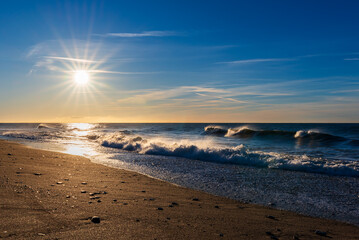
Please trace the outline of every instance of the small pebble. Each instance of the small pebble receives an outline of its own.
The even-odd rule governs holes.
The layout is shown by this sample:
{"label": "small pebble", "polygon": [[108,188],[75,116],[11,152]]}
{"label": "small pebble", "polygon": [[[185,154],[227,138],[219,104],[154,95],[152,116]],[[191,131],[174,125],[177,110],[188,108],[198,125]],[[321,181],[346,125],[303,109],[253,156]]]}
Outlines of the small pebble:
{"label": "small pebble", "polygon": [[64,184],[62,182],[58,182],[55,184]]}
{"label": "small pebble", "polygon": [[100,217],[96,216],[94,216],[91,218],[91,222],[96,223],[100,223],[101,219],[100,221]]}
{"label": "small pebble", "polygon": [[274,221],[275,217],[274,216],[268,215],[267,214],[266,218],[273,219]]}
{"label": "small pebble", "polygon": [[45,234],[43,233],[38,233],[38,236],[45,236]]}
{"label": "small pebble", "polygon": [[13,154],[9,153],[7,155],[11,156]]}
{"label": "small pebble", "polygon": [[163,210],[163,208],[159,207],[158,206],[157,210]]}
{"label": "small pebble", "polygon": [[32,173],[37,176],[42,175],[41,173]]}
{"label": "small pebble", "polygon": [[215,208],[219,209],[219,206],[216,205]]}
{"label": "small pebble", "polygon": [[68,195],[66,195],[66,198],[70,198],[70,196]]}
{"label": "small pebble", "polygon": [[315,234],[322,236],[326,236],[328,234],[326,232],[318,230],[317,231],[316,229]]}
{"label": "small pebble", "polygon": [[175,206],[178,206],[179,204],[175,202],[170,203]]}
{"label": "small pebble", "polygon": [[96,201],[99,203],[102,202],[100,199]]}
{"label": "small pebble", "polygon": [[220,232],[219,236],[222,237],[225,235],[221,233]]}
{"label": "small pebble", "polygon": [[167,207],[171,207],[171,208],[175,206],[171,205],[170,205]]}
{"label": "small pebble", "polygon": [[81,193],[86,193],[88,191],[84,190],[81,190]]}
{"label": "small pebble", "polygon": [[200,201],[198,200],[200,199],[196,198],[191,199],[194,201]]}
{"label": "small pebble", "polygon": [[87,185],[87,182],[83,182],[80,184],[84,185]]}

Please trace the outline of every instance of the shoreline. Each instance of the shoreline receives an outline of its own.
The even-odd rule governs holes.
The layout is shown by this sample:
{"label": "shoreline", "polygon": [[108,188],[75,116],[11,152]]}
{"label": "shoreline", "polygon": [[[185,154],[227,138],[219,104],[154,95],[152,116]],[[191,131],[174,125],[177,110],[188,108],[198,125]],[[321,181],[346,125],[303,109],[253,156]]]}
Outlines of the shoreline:
{"label": "shoreline", "polygon": [[[338,221],[311,217],[258,205],[245,203],[187,188],[142,174],[95,163],[84,157],[36,149],[8,141],[0,140],[0,202],[1,210],[0,237],[12,239],[30,239],[42,237],[46,239],[140,239],[283,239],[303,239],[322,238],[359,239],[359,227]],[[99,216],[102,221],[98,224],[92,223],[90,217]]]}

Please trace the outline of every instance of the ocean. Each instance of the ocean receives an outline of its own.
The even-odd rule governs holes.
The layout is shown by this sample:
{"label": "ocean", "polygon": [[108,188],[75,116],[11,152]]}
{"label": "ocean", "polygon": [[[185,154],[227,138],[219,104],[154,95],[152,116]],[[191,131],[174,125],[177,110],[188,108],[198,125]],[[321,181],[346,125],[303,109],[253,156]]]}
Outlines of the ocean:
{"label": "ocean", "polygon": [[45,124],[31,123],[21,124],[2,123],[0,127],[0,138],[19,142],[32,147],[84,156],[95,162],[114,167],[138,172],[179,185],[246,202],[264,205],[317,217],[329,218],[359,225],[359,124],[277,124],[261,123],[201,124],[181,123],[153,124],[95,124],[83,123],[61,124]]}

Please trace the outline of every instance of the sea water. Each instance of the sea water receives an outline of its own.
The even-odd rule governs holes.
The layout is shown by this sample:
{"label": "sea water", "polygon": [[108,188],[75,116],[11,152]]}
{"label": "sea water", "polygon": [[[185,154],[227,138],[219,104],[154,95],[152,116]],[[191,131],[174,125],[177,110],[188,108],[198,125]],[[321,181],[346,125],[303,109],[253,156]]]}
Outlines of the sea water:
{"label": "sea water", "polygon": [[8,124],[0,124],[0,138],[14,140],[33,147],[85,156],[96,162],[141,173],[176,184],[243,201],[265,205],[313,216],[335,219],[359,225],[359,124],[247,124],[243,123],[223,124],[192,124],[188,123],[164,124],[92,124],[84,123],[62,124]]}

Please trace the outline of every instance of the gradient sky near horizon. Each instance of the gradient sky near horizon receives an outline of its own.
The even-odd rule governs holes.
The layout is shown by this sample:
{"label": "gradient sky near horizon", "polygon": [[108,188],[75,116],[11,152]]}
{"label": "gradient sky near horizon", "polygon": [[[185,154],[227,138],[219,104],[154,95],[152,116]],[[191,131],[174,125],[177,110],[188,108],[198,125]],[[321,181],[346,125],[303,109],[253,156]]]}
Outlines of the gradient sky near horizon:
{"label": "gradient sky near horizon", "polygon": [[[35,1],[3,0],[0,5],[0,122],[359,122],[359,1],[151,1]],[[74,72],[81,70],[88,72],[90,80],[86,86],[76,85],[73,80]]]}

